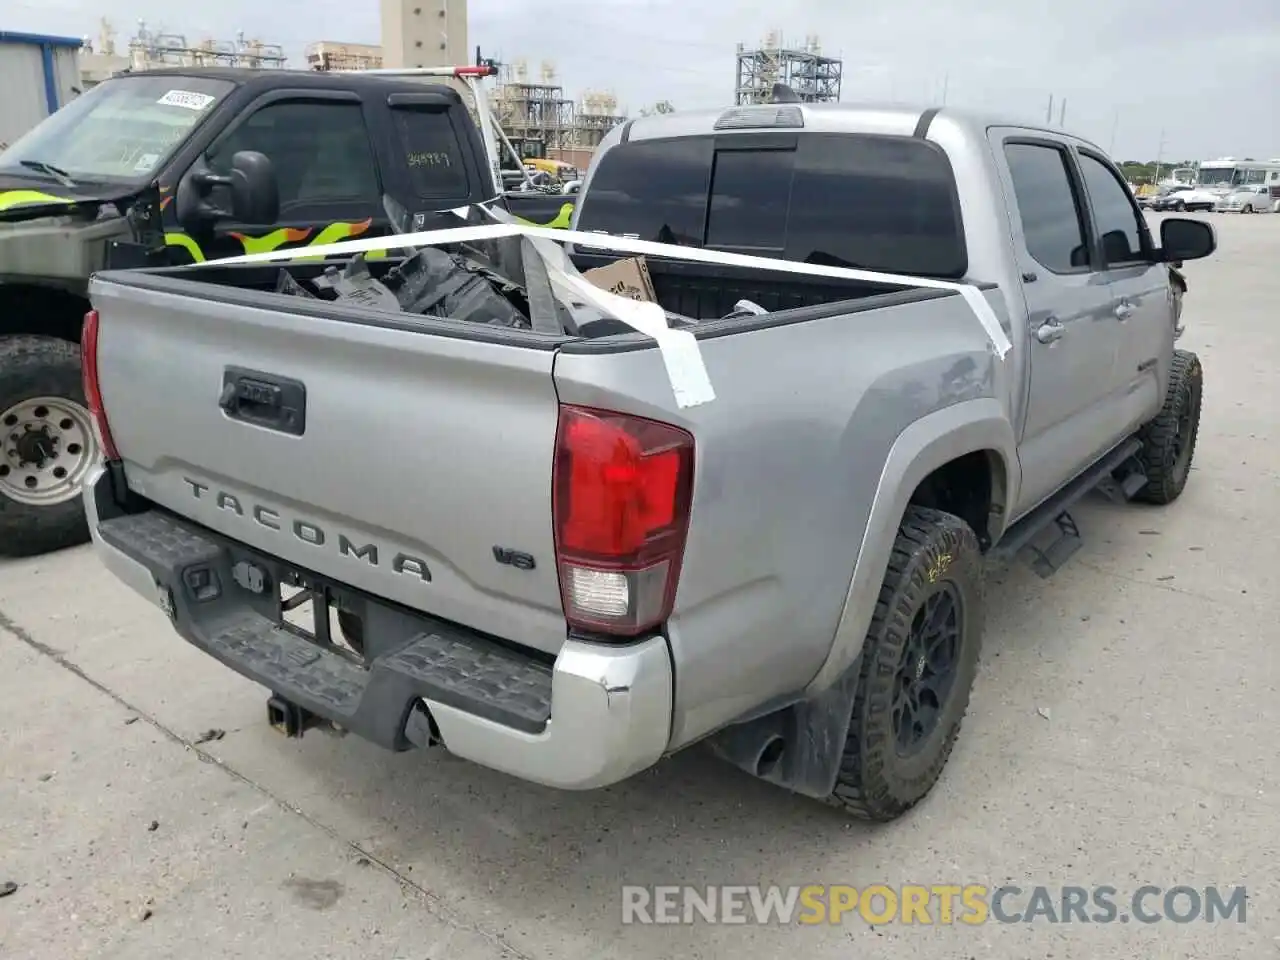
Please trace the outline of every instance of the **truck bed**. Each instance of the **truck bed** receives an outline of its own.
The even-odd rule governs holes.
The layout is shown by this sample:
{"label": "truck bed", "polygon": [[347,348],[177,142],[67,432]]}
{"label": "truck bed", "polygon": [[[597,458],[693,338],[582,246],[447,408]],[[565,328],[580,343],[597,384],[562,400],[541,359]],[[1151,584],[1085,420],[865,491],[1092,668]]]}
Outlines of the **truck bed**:
{"label": "truck bed", "polygon": [[[651,259],[646,261],[659,303],[670,313],[700,321],[713,321],[731,314],[739,301],[746,299],[772,312],[851,301],[902,292],[905,288],[888,285],[691,262]],[[221,294],[235,302],[246,303],[240,292],[252,294],[249,299],[260,302],[258,295],[274,293],[282,269],[296,281],[312,281],[336,261],[277,264],[213,266],[183,266],[139,271],[137,276],[154,276],[163,287],[168,278],[232,288]],[[613,255],[576,253],[571,259],[582,272],[625,258]],[[402,261],[400,257],[368,261],[371,274],[380,279]],[[615,327],[604,325],[582,331],[588,338],[616,333]],[[301,300],[300,304],[313,306],[324,315],[334,306],[323,301]],[[296,298],[271,296],[271,300],[285,310],[300,303],[288,303]],[[930,296],[926,291],[912,291],[917,295]],[[417,324],[411,314],[404,319]]]}

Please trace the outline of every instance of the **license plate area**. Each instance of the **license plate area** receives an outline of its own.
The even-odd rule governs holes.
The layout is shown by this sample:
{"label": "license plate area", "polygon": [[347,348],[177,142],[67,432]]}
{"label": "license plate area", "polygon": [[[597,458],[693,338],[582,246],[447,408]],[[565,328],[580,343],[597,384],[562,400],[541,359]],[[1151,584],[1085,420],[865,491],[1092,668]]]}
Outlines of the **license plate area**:
{"label": "license plate area", "polygon": [[320,646],[338,653],[359,664],[365,664],[360,619],[343,608],[342,591],[334,585],[309,575],[294,571],[280,573],[276,589],[279,622],[281,627],[298,636]]}

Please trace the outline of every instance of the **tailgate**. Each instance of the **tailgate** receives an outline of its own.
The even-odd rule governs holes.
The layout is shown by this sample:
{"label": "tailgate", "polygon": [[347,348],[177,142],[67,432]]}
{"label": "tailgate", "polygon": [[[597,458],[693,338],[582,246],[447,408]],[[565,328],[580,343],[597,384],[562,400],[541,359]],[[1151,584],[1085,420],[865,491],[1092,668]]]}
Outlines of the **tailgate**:
{"label": "tailgate", "polygon": [[558,410],[552,372],[554,345],[520,346],[365,324],[290,312],[247,307],[95,279],[91,299],[100,316],[98,370],[106,415],[131,489],[159,505],[300,567],[395,602],[553,653],[560,648],[566,632],[556,572],[551,507],[552,466]]}

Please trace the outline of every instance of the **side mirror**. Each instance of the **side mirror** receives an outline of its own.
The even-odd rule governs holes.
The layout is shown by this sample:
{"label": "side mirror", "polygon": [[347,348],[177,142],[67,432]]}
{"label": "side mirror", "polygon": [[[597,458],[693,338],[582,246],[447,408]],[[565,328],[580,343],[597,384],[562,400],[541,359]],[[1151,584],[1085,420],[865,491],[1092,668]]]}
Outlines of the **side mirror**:
{"label": "side mirror", "polygon": [[[239,151],[232,156],[230,173],[226,175],[217,174],[203,166],[193,168],[179,185],[176,200],[178,221],[189,230],[208,228],[218,221],[231,219],[245,224],[272,224],[279,218],[279,191],[271,160],[262,153],[254,151]],[[226,188],[231,209],[216,205],[210,197],[216,188]]]}
{"label": "side mirror", "polygon": [[1186,218],[1170,218],[1162,221],[1160,227],[1161,244],[1160,259],[1166,262],[1175,262],[1198,259],[1210,256],[1216,249],[1216,233],[1212,225],[1203,221]]}

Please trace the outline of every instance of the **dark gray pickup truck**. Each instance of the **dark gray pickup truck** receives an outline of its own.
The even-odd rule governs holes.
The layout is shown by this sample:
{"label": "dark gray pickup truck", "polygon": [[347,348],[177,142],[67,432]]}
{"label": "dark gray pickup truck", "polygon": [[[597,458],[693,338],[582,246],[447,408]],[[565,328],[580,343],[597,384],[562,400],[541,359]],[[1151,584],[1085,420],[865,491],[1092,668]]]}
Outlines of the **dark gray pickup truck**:
{"label": "dark gray pickup truck", "polygon": [[[472,294],[426,314],[279,292],[276,266],[215,266],[99,274],[84,342],[89,400],[108,455],[84,495],[94,540],[108,568],[166,612],[181,637],[269,689],[271,722],[292,734],[330,721],[393,750],[432,744],[519,777],[571,790],[607,786],[699,741],[746,771],[872,820],[897,817],[927,795],[948,759],[970,697],[983,629],[983,570],[1024,551],[1046,575],[1080,542],[1067,507],[1092,488],[1157,506],[1176,500],[1187,480],[1201,410],[1201,364],[1175,345],[1178,304],[1169,264],[1212,254],[1216,238],[1206,223],[1166,218],[1155,238],[1115,167],[1096,146],[1067,134],[946,111],[782,104],[642,119],[612,133],[590,170],[575,215],[577,267],[598,266],[614,256],[582,245],[584,231],[669,243],[648,265],[670,327],[692,335],[714,394],[681,401],[656,339],[598,315],[572,293],[575,268],[545,263],[554,302],[518,293],[463,247],[441,269],[480,298],[504,291],[479,317]],[[820,265],[834,276],[691,262],[696,247]],[[406,283],[396,257],[367,267],[389,289]],[[321,265],[288,266],[288,284],[316,287]],[[908,274],[920,282],[860,279],[840,267]],[[294,609],[306,600],[316,615],[300,626]]]}

